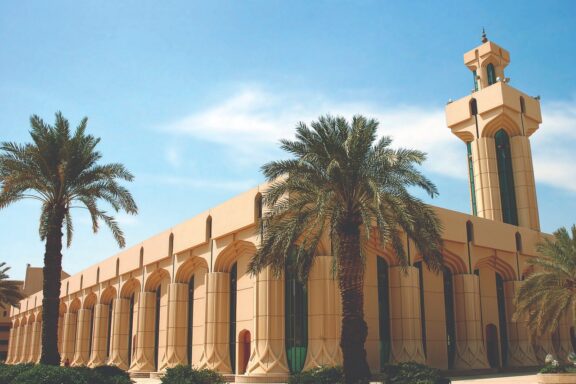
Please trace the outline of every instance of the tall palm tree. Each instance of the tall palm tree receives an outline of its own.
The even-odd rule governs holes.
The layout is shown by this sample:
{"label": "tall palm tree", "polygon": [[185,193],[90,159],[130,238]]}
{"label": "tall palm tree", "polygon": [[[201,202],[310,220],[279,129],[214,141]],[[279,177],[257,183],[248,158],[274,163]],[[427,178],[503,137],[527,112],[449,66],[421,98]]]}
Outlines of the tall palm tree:
{"label": "tall palm tree", "polygon": [[343,354],[346,383],[366,382],[370,375],[364,345],[368,333],[363,310],[364,257],[366,244],[372,239],[382,247],[389,247],[396,254],[399,264],[406,266],[410,264],[403,246],[404,233],[413,240],[427,265],[434,271],[439,271],[442,264],[441,224],[431,208],[409,193],[408,188],[420,187],[432,197],[437,195],[436,187],[414,167],[425,161],[425,154],[415,150],[390,148],[392,139],[386,136],[377,140],[378,121],[355,115],[350,123],[341,117],[324,116],[309,126],[301,122],[296,126],[296,140],[281,140],[281,147],[295,158],[267,163],[261,169],[271,185],[262,198],[269,210],[263,217],[263,234],[260,245],[249,266],[251,273],[257,273],[269,265],[276,274],[282,273],[288,259],[293,258],[300,279],[305,282],[314,260],[315,252],[323,236],[329,233],[341,296],[343,312],[340,346]]}
{"label": "tall palm tree", "polygon": [[98,206],[100,200],[109,204],[116,212],[123,210],[130,214],[137,214],[137,207],[129,191],[118,183],[118,179],[132,182],[133,176],[123,165],[116,163],[102,165],[98,163],[102,155],[95,149],[100,139],[86,133],[87,118],[83,118],[72,134],[68,122],[58,111],[54,126],[47,124],[39,117],[35,115],[30,118],[32,143],[22,145],[5,141],[0,146],[0,210],[16,201],[27,198],[39,200],[42,204],[39,226],[40,238],[45,241],[43,295],[42,309],[43,311],[41,363],[55,365],[60,364],[60,356],[57,347],[57,337],[61,271],[63,229],[66,229],[67,246],[71,245],[73,230],[71,208],[85,208],[91,216],[93,232],[98,232],[100,220],[109,227],[120,248],[125,245],[124,235],[114,218]]}
{"label": "tall palm tree", "polygon": [[24,297],[20,288],[19,282],[14,281],[9,279],[8,271],[9,271],[11,267],[7,266],[5,262],[0,262],[0,307],[6,310],[6,305],[14,306],[18,306],[20,302]]}
{"label": "tall palm tree", "polygon": [[535,335],[541,335],[555,331],[562,316],[567,313],[571,313],[576,320],[576,225],[572,225],[570,232],[564,227],[554,232],[554,238],[545,238],[537,247],[539,256],[529,259],[529,263],[534,266],[535,271],[526,278],[516,294],[516,309],[515,318],[526,318],[528,327]]}

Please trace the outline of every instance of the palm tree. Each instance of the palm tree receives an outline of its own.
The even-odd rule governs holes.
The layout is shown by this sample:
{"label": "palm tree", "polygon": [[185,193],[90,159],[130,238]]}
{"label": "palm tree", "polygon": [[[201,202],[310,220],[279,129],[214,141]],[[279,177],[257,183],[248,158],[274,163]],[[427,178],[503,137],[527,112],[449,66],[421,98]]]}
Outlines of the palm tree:
{"label": "palm tree", "polygon": [[0,145],[0,209],[16,201],[27,198],[38,200],[42,203],[39,226],[40,238],[45,241],[43,295],[42,309],[43,311],[41,363],[55,365],[60,364],[60,356],[57,347],[57,328],[59,309],[63,229],[66,229],[67,247],[71,245],[73,230],[71,208],[85,208],[91,216],[93,232],[98,232],[100,219],[108,226],[120,247],[125,245],[124,235],[114,218],[98,206],[100,199],[109,204],[116,212],[123,210],[130,214],[137,214],[137,207],[129,191],[118,183],[118,179],[132,181],[134,176],[122,165],[115,163],[103,165],[97,164],[102,155],[95,149],[100,139],[86,133],[87,118],[83,118],[72,135],[67,119],[57,112],[54,126],[46,124],[40,117],[35,115],[30,118],[32,143],[21,145],[9,142],[5,142]]}
{"label": "palm tree", "polygon": [[531,332],[537,335],[541,335],[554,332],[558,326],[560,318],[570,310],[576,320],[576,225],[572,225],[571,230],[571,237],[568,230],[563,227],[554,232],[554,238],[545,238],[537,247],[539,256],[529,259],[529,263],[533,266],[535,271],[526,278],[516,294],[516,309],[515,318],[523,318],[527,320],[527,325]]}
{"label": "palm tree", "polygon": [[9,279],[8,271],[9,271],[11,267],[7,266],[5,262],[0,262],[0,308],[6,309],[6,304],[13,306],[18,306],[20,301],[24,298],[24,296],[21,291],[19,282],[14,281]]}
{"label": "palm tree", "polygon": [[367,334],[367,326],[364,320],[363,303],[364,261],[365,247],[372,238],[381,247],[390,247],[396,255],[400,265],[407,266],[409,262],[402,244],[405,234],[412,239],[431,270],[439,271],[442,265],[441,240],[441,224],[431,208],[409,193],[408,188],[420,187],[432,197],[437,195],[436,187],[414,167],[425,161],[425,154],[415,150],[390,148],[392,139],[386,136],[377,140],[378,121],[355,115],[351,123],[340,117],[325,116],[308,126],[302,122],[296,126],[296,140],[281,140],[281,148],[296,158],[270,162],[261,167],[270,185],[262,200],[269,209],[262,219],[264,230],[260,245],[248,268],[254,275],[269,265],[275,274],[281,274],[288,260],[294,260],[299,278],[305,281],[313,263],[316,249],[325,234],[329,234],[341,296],[343,312],[340,346],[343,354],[346,383],[365,382],[370,376],[364,345]]}

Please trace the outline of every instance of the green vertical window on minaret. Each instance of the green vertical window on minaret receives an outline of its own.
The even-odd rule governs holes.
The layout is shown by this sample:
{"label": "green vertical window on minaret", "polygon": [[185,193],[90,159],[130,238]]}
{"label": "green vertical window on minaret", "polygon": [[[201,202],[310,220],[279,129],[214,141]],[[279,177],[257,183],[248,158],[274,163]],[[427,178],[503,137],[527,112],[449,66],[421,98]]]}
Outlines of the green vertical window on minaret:
{"label": "green vertical window on minaret", "polygon": [[488,85],[491,85],[495,83],[496,81],[495,69],[493,64],[488,64],[486,68],[487,69],[487,73]]}
{"label": "green vertical window on minaret", "polygon": [[473,162],[471,146],[471,142],[466,142],[467,152],[468,165],[469,173],[470,191],[471,195],[472,211],[474,216],[477,216],[477,208],[475,190],[475,182],[474,177]]}
{"label": "green vertical window on minaret", "polygon": [[473,70],[474,89],[474,91],[478,91],[478,87],[477,72],[476,70]]}
{"label": "green vertical window on minaret", "polygon": [[511,153],[509,135],[502,129],[495,134],[495,140],[497,163],[502,211],[502,218],[504,222],[509,224],[518,225],[517,207],[516,202]]}

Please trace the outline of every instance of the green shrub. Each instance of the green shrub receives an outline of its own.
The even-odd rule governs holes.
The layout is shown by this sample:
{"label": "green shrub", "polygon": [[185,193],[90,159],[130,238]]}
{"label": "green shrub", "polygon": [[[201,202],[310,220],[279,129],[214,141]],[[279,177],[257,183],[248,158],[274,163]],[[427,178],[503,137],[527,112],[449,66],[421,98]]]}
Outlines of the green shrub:
{"label": "green shrub", "polygon": [[16,377],[12,381],[10,384],[89,384],[88,380],[86,377],[87,371],[80,369],[72,369],[64,367],[44,365],[35,365],[35,366],[21,373]]}
{"label": "green shrub", "polygon": [[388,383],[393,384],[444,384],[450,383],[450,380],[441,376],[439,370],[414,362],[405,362],[397,365],[388,365],[383,368],[383,372],[388,378]]}
{"label": "green shrub", "polygon": [[224,378],[221,375],[214,371],[209,369],[195,369],[187,365],[179,365],[172,368],[168,368],[161,380],[161,384],[225,384]]}
{"label": "green shrub", "polygon": [[289,380],[289,384],[339,384],[344,383],[344,379],[343,370],[341,366],[331,367],[324,366],[311,369],[291,376]]}
{"label": "green shrub", "polygon": [[129,374],[125,371],[113,365],[104,365],[93,368],[92,372],[94,377],[98,379],[95,383],[118,384],[130,384],[134,382],[130,378]]}
{"label": "green shrub", "polygon": [[5,384],[10,384],[15,377],[24,372],[30,369],[35,366],[32,364],[24,364],[10,365],[2,364],[0,367],[0,383]]}

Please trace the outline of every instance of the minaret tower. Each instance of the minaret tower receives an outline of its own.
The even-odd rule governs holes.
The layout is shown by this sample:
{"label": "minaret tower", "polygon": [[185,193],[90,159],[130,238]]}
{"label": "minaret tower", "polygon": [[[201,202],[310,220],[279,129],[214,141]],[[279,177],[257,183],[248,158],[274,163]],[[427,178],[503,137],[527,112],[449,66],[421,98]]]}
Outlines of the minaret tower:
{"label": "minaret tower", "polygon": [[504,70],[510,61],[509,52],[487,39],[483,31],[481,45],[464,54],[464,62],[473,74],[473,88],[470,95],[450,103],[445,107],[447,124],[454,134],[466,143],[468,154],[468,163],[472,209],[473,215],[537,230],[540,229],[531,150],[529,138],[539,127],[541,116],[539,98],[529,96],[510,86]]}

